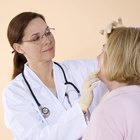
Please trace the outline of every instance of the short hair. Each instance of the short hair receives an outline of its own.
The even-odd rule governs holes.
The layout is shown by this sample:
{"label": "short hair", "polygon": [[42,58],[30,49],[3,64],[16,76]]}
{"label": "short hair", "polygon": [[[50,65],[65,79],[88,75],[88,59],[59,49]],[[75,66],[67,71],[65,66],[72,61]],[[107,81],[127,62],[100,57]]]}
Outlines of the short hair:
{"label": "short hair", "polygon": [[106,44],[107,46],[105,50],[104,56],[104,60],[105,74],[108,80],[111,81],[116,81],[121,83],[125,83],[129,85],[140,85],[140,28],[128,27],[118,27],[120,28],[113,29],[113,30],[108,36],[107,42]]}

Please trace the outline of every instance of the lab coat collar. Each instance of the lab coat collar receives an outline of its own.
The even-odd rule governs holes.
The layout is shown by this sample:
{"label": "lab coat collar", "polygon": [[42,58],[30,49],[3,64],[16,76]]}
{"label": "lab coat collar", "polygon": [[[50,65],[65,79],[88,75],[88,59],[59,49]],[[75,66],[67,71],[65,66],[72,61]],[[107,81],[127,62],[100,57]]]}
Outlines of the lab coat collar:
{"label": "lab coat collar", "polygon": [[54,72],[53,70],[54,74],[54,79],[57,93],[57,97],[61,103],[62,103],[64,99],[67,86],[67,85],[64,84],[65,82],[63,73],[59,66],[57,66],[57,65],[53,63],[53,68]]}
{"label": "lab coat collar", "polygon": [[31,70],[27,64],[27,62],[24,66],[24,73],[25,77],[30,85],[31,82],[31,87],[33,88],[37,88],[41,87],[43,83],[42,82],[36,74]]}

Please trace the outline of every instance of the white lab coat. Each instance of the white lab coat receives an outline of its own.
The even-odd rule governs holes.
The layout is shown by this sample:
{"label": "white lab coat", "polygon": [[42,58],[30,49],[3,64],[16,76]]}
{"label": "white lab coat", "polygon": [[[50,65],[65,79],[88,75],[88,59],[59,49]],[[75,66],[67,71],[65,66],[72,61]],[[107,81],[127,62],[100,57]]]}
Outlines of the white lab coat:
{"label": "white lab coat", "polygon": [[[57,93],[57,97],[52,94],[50,90],[46,87],[33,71],[25,64],[24,70],[24,74],[32,89],[36,97],[42,106],[49,108],[50,112],[50,116],[47,118],[43,118],[39,110],[37,105],[32,96],[21,74],[20,74],[13,80],[7,85],[3,92],[4,119],[7,126],[12,132],[14,136],[14,140],[78,140],[82,135],[87,125],[83,114],[77,102],[78,98],[77,92],[75,92],[74,88],[68,85],[64,85],[65,81],[64,82],[64,77],[61,69],[57,65],[53,64],[53,69],[55,82]],[[76,61],[66,61],[61,64],[64,70],[68,80],[69,81],[75,84],[80,91],[82,86],[83,80],[87,77],[89,73],[94,71],[97,67],[97,61]],[[103,93],[107,90],[103,84],[99,83],[100,86],[95,89],[94,94],[94,101],[90,109],[91,111],[95,107]],[[67,100],[65,96],[65,91],[69,92],[70,100],[73,106],[71,108]]]}

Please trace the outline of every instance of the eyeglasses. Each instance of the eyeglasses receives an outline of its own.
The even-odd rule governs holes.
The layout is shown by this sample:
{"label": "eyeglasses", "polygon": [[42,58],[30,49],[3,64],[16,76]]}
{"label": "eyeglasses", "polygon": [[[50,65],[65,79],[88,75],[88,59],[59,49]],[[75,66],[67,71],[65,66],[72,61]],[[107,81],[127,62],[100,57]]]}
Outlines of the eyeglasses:
{"label": "eyeglasses", "polygon": [[52,35],[52,34],[51,30],[55,30],[55,28],[53,28],[47,27],[43,35],[39,36],[41,35],[38,35],[38,33],[34,35],[33,35],[32,39],[23,41],[21,42],[31,42],[36,44],[40,44],[44,36],[47,37],[51,35]]}

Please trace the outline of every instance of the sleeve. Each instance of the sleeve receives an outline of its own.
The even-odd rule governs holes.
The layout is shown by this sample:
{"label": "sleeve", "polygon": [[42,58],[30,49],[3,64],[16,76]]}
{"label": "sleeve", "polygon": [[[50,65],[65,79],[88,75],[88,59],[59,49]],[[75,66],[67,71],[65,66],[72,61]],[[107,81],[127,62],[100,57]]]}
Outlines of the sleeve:
{"label": "sleeve", "polygon": [[98,64],[97,60],[67,60],[63,62],[62,65],[66,72],[67,71],[69,74],[70,72],[70,78],[71,76],[73,80],[77,83],[78,82],[74,79],[77,78],[78,80],[79,81],[80,81],[86,78],[89,74],[90,73],[97,69],[98,68]]}
{"label": "sleeve", "polygon": [[[82,86],[83,82],[85,79],[90,73],[96,71],[98,67],[98,63],[96,59],[94,60],[68,60],[63,62],[62,65],[65,71],[67,71],[68,74],[69,72],[69,76],[72,82],[74,82],[76,86],[77,86],[80,91],[81,91]],[[89,109],[91,113],[98,104],[101,98],[107,91],[108,90],[104,83],[101,80],[100,82],[99,80],[98,85],[94,90],[93,92],[94,94],[94,98],[92,103]]]}
{"label": "sleeve", "polygon": [[[77,104],[74,106],[65,113],[65,115],[62,115],[60,119],[59,118],[59,122],[54,125],[51,129],[50,131],[51,136],[48,136],[52,139],[50,140],[78,140],[83,134],[86,128],[87,124],[86,124],[84,116],[78,104]],[[41,138],[43,138],[42,140],[46,139],[44,138],[47,136],[43,135],[46,136]],[[43,130],[45,131],[45,129],[49,129],[47,127]]]}
{"label": "sleeve", "polygon": [[97,107],[92,114],[90,122],[88,125],[88,126],[85,132],[82,140],[123,140],[123,138],[121,133],[118,128],[117,130],[115,119],[111,114],[104,110],[104,112],[101,108],[101,110]]}
{"label": "sleeve", "polygon": [[[75,140],[81,137],[86,127],[86,124],[84,116],[78,104],[77,104],[68,110],[64,112],[58,120],[57,122],[52,125],[50,125],[44,122],[44,121],[39,114],[39,111],[35,108],[31,102],[24,97],[26,94],[23,94],[24,96],[20,96],[16,95],[11,92],[11,89],[5,89],[3,93],[3,99],[4,113],[4,117],[6,125],[12,132],[14,136],[15,140],[65,140],[63,139],[71,140]],[[22,92],[19,89],[18,92]],[[17,88],[15,92],[17,93]]]}

